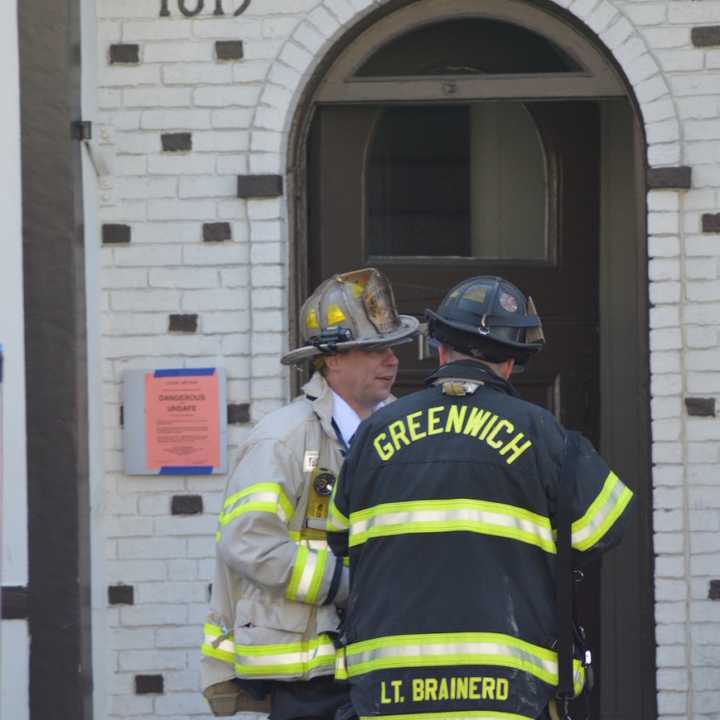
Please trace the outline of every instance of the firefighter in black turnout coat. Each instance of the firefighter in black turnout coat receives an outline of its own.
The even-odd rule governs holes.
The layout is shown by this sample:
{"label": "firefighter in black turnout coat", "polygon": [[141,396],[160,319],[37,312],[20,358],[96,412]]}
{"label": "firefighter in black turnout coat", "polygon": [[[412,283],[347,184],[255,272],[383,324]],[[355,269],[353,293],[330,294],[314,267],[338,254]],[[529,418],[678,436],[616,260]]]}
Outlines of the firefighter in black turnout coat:
{"label": "firefighter in black turnout coat", "polygon": [[[328,515],[328,538],[335,555],[350,557],[351,592],[344,628],[345,647],[340,652],[338,675],[349,677],[353,710],[359,718],[465,719],[519,720],[543,717],[558,683],[558,660],[554,649],[559,629],[555,595],[556,543],[553,528],[566,432],[551,413],[519,398],[508,380],[513,367],[521,366],[544,345],[541,323],[531,300],[502,278],[475,277],[454,287],[435,313],[428,310],[429,334],[438,348],[440,367],[426,382],[426,389],[400,399],[362,423],[339,477]],[[585,439],[580,442],[572,484],[572,547],[577,560],[604,552],[620,540],[633,495]],[[582,665],[575,663],[576,693],[585,681]]]}

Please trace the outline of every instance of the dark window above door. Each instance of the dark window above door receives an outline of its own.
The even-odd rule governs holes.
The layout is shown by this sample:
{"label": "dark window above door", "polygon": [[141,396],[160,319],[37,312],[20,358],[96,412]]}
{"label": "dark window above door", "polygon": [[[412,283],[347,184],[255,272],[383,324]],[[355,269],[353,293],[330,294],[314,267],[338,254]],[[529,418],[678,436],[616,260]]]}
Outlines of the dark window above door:
{"label": "dark window above door", "polygon": [[372,55],[356,72],[356,77],[466,75],[505,74],[527,74],[577,72],[582,70],[578,63],[559,47],[543,36],[514,24],[497,20],[476,17],[448,20],[419,27],[391,40]]}
{"label": "dark window above door", "polygon": [[625,83],[613,67],[594,50],[578,40],[574,30],[563,19],[548,13],[538,4],[501,0],[422,0],[404,3],[403,7],[389,13],[382,23],[375,23],[360,33],[340,54],[320,83],[315,98],[317,103],[474,101],[485,99],[512,99],[528,101],[533,99],[625,96]]}

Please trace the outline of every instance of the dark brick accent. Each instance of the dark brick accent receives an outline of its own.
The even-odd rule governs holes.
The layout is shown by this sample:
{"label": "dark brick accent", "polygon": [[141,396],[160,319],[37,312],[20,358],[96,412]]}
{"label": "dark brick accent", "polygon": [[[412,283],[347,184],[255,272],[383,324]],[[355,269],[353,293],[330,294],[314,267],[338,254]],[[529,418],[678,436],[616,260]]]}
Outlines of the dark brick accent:
{"label": "dark brick accent", "polygon": [[702,27],[696,27],[691,29],[691,40],[693,45],[697,47],[707,47],[720,45],[720,26],[704,26]]}
{"label": "dark brick accent", "polygon": [[135,675],[135,694],[164,694],[164,679],[162,675]]}
{"label": "dark brick accent", "polygon": [[119,224],[102,224],[102,244],[128,244],[131,240],[131,229],[129,225]]}
{"label": "dark brick accent", "polygon": [[139,57],[139,45],[135,44],[111,44],[109,50],[109,56],[110,64],[137,64],[140,62]]}
{"label": "dark brick accent", "polygon": [[203,501],[201,495],[176,495],[172,497],[171,504],[171,515],[191,515],[203,513]]}
{"label": "dark brick accent", "polygon": [[283,192],[283,178],[279,175],[249,175],[238,177],[237,193],[239,198],[269,198],[282,196]]}
{"label": "dark brick accent", "polygon": [[715,398],[705,398],[689,397],[684,399],[688,416],[712,417],[716,417]]}
{"label": "dark brick accent", "polygon": [[649,189],[690,189],[691,185],[691,168],[686,166],[672,167],[649,168],[647,172],[647,184]]}
{"label": "dark brick accent", "polygon": [[0,617],[4,620],[28,619],[28,589],[23,586],[3,586],[1,590],[1,608]]}
{"label": "dark brick accent", "polygon": [[229,240],[232,238],[230,222],[215,222],[213,223],[203,223],[203,241],[208,242],[220,242],[225,240]]}
{"label": "dark brick accent", "polygon": [[197,331],[198,319],[198,314],[169,314],[169,324],[168,328],[169,332],[175,332],[194,333]]}
{"label": "dark brick accent", "polygon": [[702,215],[702,231],[709,233],[720,233],[720,213],[712,214],[707,213]]}
{"label": "dark brick accent", "polygon": [[119,421],[120,427],[124,427],[124,406],[120,404],[119,413]]}
{"label": "dark brick accent", "polygon": [[191,133],[166,133],[161,135],[162,150],[165,152],[171,152],[188,151],[192,150],[192,137]]}
{"label": "dark brick accent", "polygon": [[71,138],[78,141],[92,140],[92,122],[90,121],[77,120],[71,123]]}
{"label": "dark brick accent", "polygon": [[232,41],[216,41],[215,46],[217,60],[238,60],[244,58],[244,53],[243,42],[238,40]]}
{"label": "dark brick accent", "polygon": [[716,579],[714,580],[710,580],[708,598],[712,600],[720,600],[720,580]]}
{"label": "dark brick accent", "polygon": [[129,585],[113,585],[108,587],[108,603],[111,605],[134,605],[134,587]]}
{"label": "dark brick accent", "polygon": [[250,404],[228,404],[227,409],[227,420],[228,424],[242,424],[250,422]]}

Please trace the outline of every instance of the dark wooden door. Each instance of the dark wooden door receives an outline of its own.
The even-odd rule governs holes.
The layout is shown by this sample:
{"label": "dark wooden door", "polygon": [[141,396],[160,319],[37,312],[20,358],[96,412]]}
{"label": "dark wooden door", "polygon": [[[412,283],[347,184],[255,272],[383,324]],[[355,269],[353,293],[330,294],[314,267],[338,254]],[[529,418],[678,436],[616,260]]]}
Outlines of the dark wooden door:
{"label": "dark wooden door", "polygon": [[[320,107],[313,122],[309,151],[310,185],[309,211],[310,249],[309,286],[314,287],[331,273],[371,264],[389,275],[400,311],[422,317],[426,308],[436,308],[448,289],[463,279],[478,274],[502,275],[533,297],[544,322],[548,346],[514,382],[524,396],[551,409],[567,425],[581,430],[597,442],[598,425],[597,386],[598,329],[599,116],[596,104],[589,102],[527,103],[541,138],[546,159],[547,233],[547,258],[487,259],[462,255],[462,235],[469,233],[469,160],[462,157],[463,131],[462,116],[463,106],[445,106],[446,119],[434,107],[413,106],[401,112],[416,112],[427,133],[459,130],[450,142],[444,140],[445,157],[432,156],[433,135],[424,138],[430,149],[397,170],[385,186],[398,197],[398,184],[412,185],[426,196],[414,200],[414,212],[396,213],[389,235],[397,228],[399,237],[384,255],[378,254],[378,242],[367,236],[376,220],[369,214],[379,182],[367,160],[380,117],[399,109],[374,106],[350,107]],[[420,359],[417,347],[399,347],[402,364],[396,391],[400,394],[416,390],[435,365],[434,357]],[[427,253],[434,227],[438,231],[433,256]],[[406,252],[412,243],[418,244],[418,252]],[[421,215],[417,207],[430,209]]]}
{"label": "dark wooden door", "polygon": [[[463,279],[478,274],[501,275],[533,297],[543,322],[548,345],[513,382],[524,397],[551,410],[568,427],[581,430],[597,445],[599,428],[598,265],[600,154],[599,106],[589,101],[525,103],[541,142],[544,160],[545,232],[543,258],[523,251],[500,258],[478,258],[470,242],[472,203],[470,185],[473,159],[469,150],[468,105],[326,106],[318,108],[312,125],[308,150],[309,186],[309,287],[314,287],[332,273],[373,264],[391,279],[400,312],[422,317],[426,308],[436,308],[448,289]],[[600,643],[600,571],[594,566],[579,587],[579,614],[597,658]],[[398,347],[401,367],[395,392],[400,395],[417,390],[436,366],[435,358],[422,355],[417,344]],[[599,689],[593,693],[594,717],[599,717]],[[528,188],[517,186],[513,191],[519,194]]]}

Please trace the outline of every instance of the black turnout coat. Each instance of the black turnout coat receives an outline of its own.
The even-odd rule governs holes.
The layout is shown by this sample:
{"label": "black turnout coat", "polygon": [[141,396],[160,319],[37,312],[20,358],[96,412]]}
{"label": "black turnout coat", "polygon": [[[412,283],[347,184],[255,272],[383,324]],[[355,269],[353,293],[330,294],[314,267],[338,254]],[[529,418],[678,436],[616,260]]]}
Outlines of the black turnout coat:
{"label": "black turnout coat", "polygon": [[[519,398],[510,384],[476,361],[448,363],[428,379],[426,388],[379,410],[360,426],[336,485],[328,516],[328,540],[336,556],[349,555],[351,585],[338,676],[350,679],[352,702],[360,718],[408,716],[414,719],[486,718],[518,720],[540,716],[557,686],[555,575],[557,551],[553,529],[566,432],[551,413]],[[572,545],[578,562],[606,551],[620,540],[633,495],[586,440],[581,440],[572,487]],[[582,670],[578,664],[576,682],[582,685]]]}

